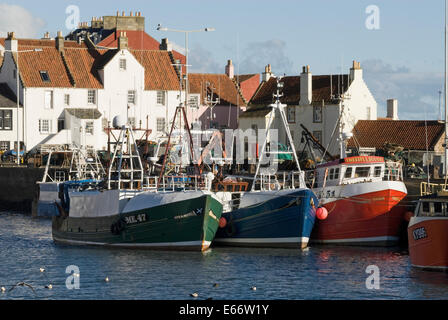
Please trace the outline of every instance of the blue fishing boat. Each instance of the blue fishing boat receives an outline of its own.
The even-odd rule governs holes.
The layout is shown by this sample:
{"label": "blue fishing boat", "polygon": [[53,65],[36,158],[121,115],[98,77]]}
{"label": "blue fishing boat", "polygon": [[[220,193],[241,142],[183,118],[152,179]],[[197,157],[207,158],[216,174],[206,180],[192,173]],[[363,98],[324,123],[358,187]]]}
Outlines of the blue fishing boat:
{"label": "blue fishing boat", "polygon": [[[231,206],[224,205],[220,226],[213,244],[222,245],[260,247],[305,248],[308,243],[315,220],[319,202],[312,190],[307,187],[304,180],[304,174],[301,170],[284,110],[285,105],[280,103],[281,78],[277,78],[277,86],[276,103],[269,105],[272,109],[267,126],[266,134],[261,151],[255,174],[251,183],[251,189],[247,191],[242,188],[249,188],[249,183],[244,184],[237,181],[222,184],[223,193],[230,192],[231,196],[227,196]],[[298,172],[280,172],[272,173],[268,170],[261,170],[261,165],[265,157],[266,149],[270,128],[273,122],[273,116],[276,112],[280,114],[280,119],[284,127],[290,147],[279,148],[278,151],[270,149],[268,153],[277,155],[276,159],[294,158]],[[271,141],[270,146],[275,145],[275,141]]]}
{"label": "blue fishing boat", "polygon": [[219,245],[255,247],[306,248],[314,225],[318,200],[314,194],[310,189],[303,188],[301,189],[281,190],[277,192],[250,192],[242,195],[240,209],[222,214],[222,224],[215,237],[214,244]]}

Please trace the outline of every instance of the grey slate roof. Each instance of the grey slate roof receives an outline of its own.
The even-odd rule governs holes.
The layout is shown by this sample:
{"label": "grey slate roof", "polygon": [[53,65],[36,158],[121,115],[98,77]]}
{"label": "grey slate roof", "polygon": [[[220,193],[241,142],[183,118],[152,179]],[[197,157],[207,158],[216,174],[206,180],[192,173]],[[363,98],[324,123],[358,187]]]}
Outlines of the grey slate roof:
{"label": "grey slate roof", "polygon": [[74,116],[79,119],[99,119],[102,115],[99,111],[98,109],[88,108],[66,108],[65,110],[70,114]]}
{"label": "grey slate roof", "polygon": [[[16,96],[6,83],[0,83],[0,108],[4,107],[8,108],[17,107],[17,100]],[[19,101],[20,105],[22,105],[21,101],[20,103]]]}

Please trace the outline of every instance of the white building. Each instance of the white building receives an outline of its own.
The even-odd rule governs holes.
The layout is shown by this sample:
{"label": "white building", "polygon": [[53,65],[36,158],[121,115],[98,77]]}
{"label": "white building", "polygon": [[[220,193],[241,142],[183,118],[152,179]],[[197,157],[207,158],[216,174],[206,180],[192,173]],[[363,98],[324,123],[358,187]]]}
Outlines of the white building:
{"label": "white building", "polygon": [[[301,151],[303,147],[301,141],[302,132],[301,123],[325,146],[329,146],[329,152],[334,155],[340,154],[338,118],[344,110],[342,118],[343,132],[350,133],[358,120],[372,120],[377,118],[377,104],[363,79],[362,70],[359,63],[354,61],[349,74],[339,75],[312,75],[308,66],[304,67],[300,76],[290,76],[282,78],[283,85],[281,102],[287,105],[286,112],[289,125],[296,149]],[[273,102],[273,95],[277,89],[277,78],[273,76],[269,66],[267,66],[262,76],[262,82],[250,103],[251,107],[239,117],[239,125],[241,129],[262,129],[266,127],[270,116],[270,110],[267,106]],[[286,135],[278,119],[274,119],[274,124],[271,128],[280,128],[278,134],[279,142],[287,144]]]}
{"label": "white building", "polygon": [[[17,92],[16,73],[18,58],[20,82],[19,95],[21,107],[17,116],[17,108],[10,108],[13,126],[0,130],[0,141],[13,147],[19,133],[19,139],[28,151],[42,144],[81,144],[100,149],[107,149],[107,135],[103,129],[112,123],[113,118],[118,115],[126,117],[135,128],[152,129],[150,139],[163,134],[168,128],[176,107],[183,98],[183,94],[179,87],[179,75],[173,65],[174,59],[171,51],[161,50],[135,50],[128,48],[126,33],[122,32],[118,40],[118,49],[98,49],[91,42],[83,43],[72,41],[65,41],[59,32],[57,39],[16,39],[12,32],[0,43],[4,43],[5,52],[0,70],[0,85],[8,87],[15,96]],[[17,118],[20,122],[17,128]]]}

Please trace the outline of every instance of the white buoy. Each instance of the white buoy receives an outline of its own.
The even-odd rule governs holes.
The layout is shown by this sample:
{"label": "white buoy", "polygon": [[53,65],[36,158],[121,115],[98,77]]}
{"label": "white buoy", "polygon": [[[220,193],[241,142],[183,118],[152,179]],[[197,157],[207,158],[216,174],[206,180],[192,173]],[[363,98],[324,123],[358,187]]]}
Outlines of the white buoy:
{"label": "white buoy", "polygon": [[50,289],[52,289],[53,286],[50,284],[46,286],[45,287],[45,288]]}
{"label": "white buoy", "polygon": [[195,292],[191,294],[189,295],[195,298],[197,298],[199,296],[198,293]]}
{"label": "white buoy", "polygon": [[109,278],[107,276],[105,279],[105,282],[109,282]]}
{"label": "white buoy", "polygon": [[44,268],[40,268],[40,272],[44,272],[46,270]]}
{"label": "white buoy", "polygon": [[258,289],[254,286],[250,288],[252,289],[250,290],[256,291]]}
{"label": "white buoy", "polygon": [[6,292],[6,288],[5,287],[1,287],[1,291],[2,293]]}

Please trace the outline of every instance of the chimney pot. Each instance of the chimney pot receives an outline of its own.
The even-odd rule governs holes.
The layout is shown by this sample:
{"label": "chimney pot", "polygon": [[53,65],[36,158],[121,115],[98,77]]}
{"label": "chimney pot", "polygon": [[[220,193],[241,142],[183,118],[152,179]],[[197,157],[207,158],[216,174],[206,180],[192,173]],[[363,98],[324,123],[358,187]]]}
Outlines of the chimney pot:
{"label": "chimney pot", "polygon": [[227,76],[231,79],[235,78],[234,77],[234,67],[232,63],[232,60],[229,59],[227,64],[225,68],[225,72]]}
{"label": "chimney pot", "polygon": [[392,120],[398,120],[398,103],[397,99],[388,99],[387,102],[387,118],[391,119]]}
{"label": "chimney pot", "polygon": [[299,104],[302,105],[310,105],[312,102],[312,74],[311,74],[309,65],[305,65],[307,66],[303,66],[302,70],[303,70],[302,74],[300,74],[300,99]]}

